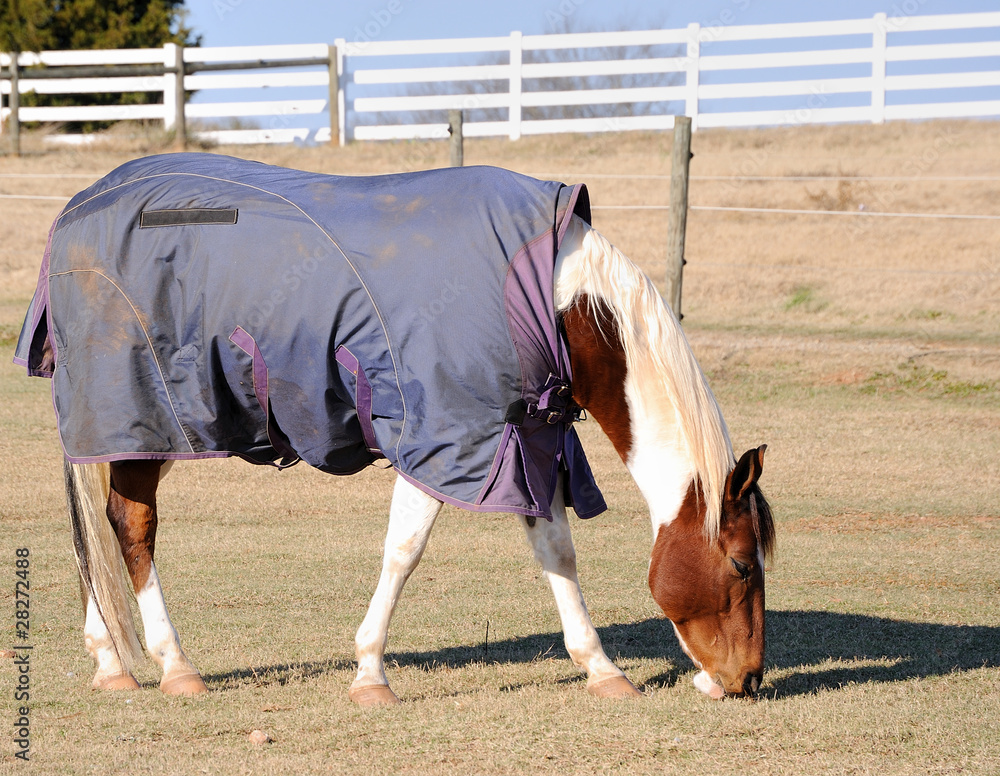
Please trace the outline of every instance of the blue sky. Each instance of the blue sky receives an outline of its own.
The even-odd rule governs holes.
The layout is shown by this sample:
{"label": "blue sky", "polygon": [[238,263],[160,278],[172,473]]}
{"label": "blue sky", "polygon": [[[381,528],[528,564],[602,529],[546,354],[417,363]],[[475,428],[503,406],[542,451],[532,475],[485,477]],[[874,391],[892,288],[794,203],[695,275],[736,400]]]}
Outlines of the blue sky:
{"label": "blue sky", "polygon": [[997,0],[840,0],[836,3],[801,0],[708,0],[680,2],[641,0],[503,0],[487,2],[472,0],[259,0],[188,0],[189,22],[203,37],[203,45],[214,46],[333,42],[339,36],[351,41],[370,35],[383,40],[504,35],[515,29],[530,34],[554,32],[561,17],[572,17],[571,23],[582,29],[666,27],[681,27],[693,22],[704,24],[753,24],[869,17],[880,11],[895,16],[975,12],[1000,10]]}

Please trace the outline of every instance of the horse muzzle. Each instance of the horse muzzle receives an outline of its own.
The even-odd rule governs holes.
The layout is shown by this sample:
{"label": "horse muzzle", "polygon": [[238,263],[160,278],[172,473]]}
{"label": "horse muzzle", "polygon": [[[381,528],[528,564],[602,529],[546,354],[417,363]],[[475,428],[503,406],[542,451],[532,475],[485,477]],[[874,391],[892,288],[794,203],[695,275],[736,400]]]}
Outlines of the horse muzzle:
{"label": "horse muzzle", "polygon": [[744,678],[742,685],[743,694],[749,697],[756,697],[762,682],[762,674],[748,673]]}
{"label": "horse muzzle", "polygon": [[696,688],[713,699],[718,700],[724,697],[743,697],[755,699],[762,683],[762,674],[749,672],[743,676],[742,681],[735,689],[727,689],[721,677],[712,677],[708,672],[701,670],[694,678],[693,682]]}

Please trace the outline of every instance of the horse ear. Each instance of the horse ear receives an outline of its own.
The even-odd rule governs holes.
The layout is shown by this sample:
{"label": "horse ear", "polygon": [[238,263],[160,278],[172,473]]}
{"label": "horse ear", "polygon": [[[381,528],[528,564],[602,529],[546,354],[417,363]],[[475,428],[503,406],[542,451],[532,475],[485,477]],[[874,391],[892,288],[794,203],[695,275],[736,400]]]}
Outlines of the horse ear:
{"label": "horse ear", "polygon": [[767,446],[762,444],[759,448],[747,450],[742,456],[729,476],[727,483],[727,497],[734,502],[742,499],[757,482],[762,472],[764,454]]}

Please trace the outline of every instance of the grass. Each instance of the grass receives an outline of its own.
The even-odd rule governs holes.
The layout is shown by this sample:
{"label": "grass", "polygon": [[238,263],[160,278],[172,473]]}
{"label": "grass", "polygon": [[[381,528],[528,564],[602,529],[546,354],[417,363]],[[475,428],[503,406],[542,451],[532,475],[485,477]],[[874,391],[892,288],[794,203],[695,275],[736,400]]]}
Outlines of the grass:
{"label": "grass", "polygon": [[[163,698],[150,664],[138,674],[144,690],[116,696],[91,692],[48,385],[0,365],[0,610],[6,623],[13,612],[13,550],[29,546],[32,554],[32,765],[34,773],[356,773],[723,774],[739,769],[762,774],[990,774],[1000,771],[1000,574],[996,482],[1000,482],[1000,346],[990,250],[996,231],[883,222],[877,231],[853,232],[840,220],[711,218],[695,210],[689,221],[684,327],[725,413],[737,451],[768,442],[763,484],[778,518],[778,553],[768,572],[768,645],[764,692],[759,702],[709,702],[690,685],[694,670],[644,587],[650,539],[645,505],[608,442],[592,422],[579,429],[612,511],[573,525],[585,594],[606,648],[647,696],[635,704],[592,700],[566,655],[552,599],[514,518],[446,509],[398,608],[390,635],[388,675],[405,704],[393,710],[362,711],[346,699],[353,672],[353,636],[375,585],[392,477],[374,469],[345,480],[300,467],[280,473],[233,460],[178,464],[161,486],[157,561],[173,620],[212,692],[198,699]],[[947,139],[936,174],[991,174],[992,124],[923,124],[697,134],[694,174],[810,172],[837,175],[843,155],[858,173],[900,174],[941,136]],[[661,136],[467,142],[466,158],[532,171],[658,172],[668,163]],[[0,212],[20,224],[0,253],[0,354],[8,361],[56,205],[3,201]],[[242,149],[252,157],[332,172],[374,172],[445,164],[447,144],[363,144],[346,149]],[[783,184],[773,188],[695,181],[692,192],[702,202],[802,207],[819,190],[848,204],[877,201],[877,191]],[[598,210],[599,226],[655,276],[665,231],[647,216]],[[3,171],[105,171],[150,145],[38,154],[0,161]],[[594,202],[654,201],[656,191],[635,195],[633,182],[593,179]],[[957,209],[989,208],[991,192],[971,183],[951,200]],[[1,659],[0,716],[12,724],[13,665]],[[927,208],[921,192],[897,184],[889,210]],[[0,737],[0,772],[17,772],[10,735]],[[920,275],[940,268],[940,255],[977,277]],[[256,747],[247,735],[265,730],[274,742]]]}
{"label": "grass", "polygon": [[796,307],[803,306],[807,306],[814,301],[814,289],[807,286],[803,286],[794,289],[788,300],[785,304],[785,311],[790,310]]}
{"label": "grass", "polygon": [[[204,481],[226,489],[256,470],[224,463],[179,467],[166,482],[160,563],[176,622],[214,692],[194,701],[162,698],[149,671],[142,677],[148,688],[124,695],[96,695],[85,688],[90,662],[82,652],[65,531],[53,520],[38,520],[14,541],[30,541],[38,566],[37,706],[36,770],[67,773],[113,770],[235,772],[640,772],[723,772],[749,764],[765,773],[873,771],[944,773],[963,764],[965,772],[988,773],[1000,756],[995,719],[1000,708],[996,650],[1000,621],[995,607],[982,608],[999,580],[977,568],[978,548],[995,544],[996,520],[847,517],[782,522],[781,555],[769,578],[769,664],[764,698],[756,703],[705,701],[689,684],[693,671],[639,586],[648,527],[622,510],[576,527],[584,577],[604,643],[649,696],[637,703],[602,703],[588,697],[565,656],[550,602],[512,520],[447,512],[402,603],[390,647],[390,675],[406,703],[397,710],[362,712],[345,699],[351,676],[350,638],[377,568],[376,544],[381,525],[360,526],[349,518],[275,521],[237,507],[225,519],[255,541],[252,550],[198,508],[178,510],[172,502],[188,488],[197,496],[183,503],[205,503]],[[270,486],[258,505],[272,515],[306,486],[329,498],[333,489],[320,474],[263,473]],[[346,512],[359,505],[361,491],[381,486],[384,477],[369,477],[342,505]],[[191,545],[214,548],[221,556],[243,548],[243,561],[196,556]],[[259,727],[275,740],[265,749],[253,747],[245,736]],[[482,624],[488,618],[496,635],[485,661]]]}
{"label": "grass", "polygon": [[877,395],[885,393],[908,392],[938,398],[949,396],[962,398],[980,396],[995,400],[1000,397],[1000,383],[991,380],[986,381],[955,380],[950,378],[947,370],[930,368],[914,363],[899,364],[895,370],[888,372],[876,372],[867,378],[860,390],[865,393]]}

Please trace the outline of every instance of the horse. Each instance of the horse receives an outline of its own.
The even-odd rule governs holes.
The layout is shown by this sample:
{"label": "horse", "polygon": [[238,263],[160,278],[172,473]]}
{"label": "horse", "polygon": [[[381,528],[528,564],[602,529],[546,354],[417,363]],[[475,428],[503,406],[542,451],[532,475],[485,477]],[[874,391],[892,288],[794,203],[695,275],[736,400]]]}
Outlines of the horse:
{"label": "horse", "polygon": [[[759,486],[766,445],[750,449],[736,461],[723,415],[677,319],[644,273],[591,225],[586,188],[536,181],[489,167],[353,179],[302,173],[203,154],[175,154],[129,163],[75,198],[53,225],[36,292],[14,358],[33,375],[51,377],[65,460],[65,485],[85,609],[84,644],[97,665],[91,687],[102,690],[138,689],[132,668],[143,655],[127,599],[129,582],[139,607],[148,654],[162,670],[160,689],[167,695],[195,695],[208,690],[170,621],[154,559],[158,485],[177,459],[239,455],[253,462],[288,465],[299,457],[325,471],[345,475],[386,457],[396,472],[379,581],[355,639],[357,672],[348,697],[363,707],[397,704],[384,664],[390,620],[405,583],[416,567],[444,502],[475,510],[515,512],[555,597],[567,651],[593,696],[618,698],[642,695],[604,651],[581,592],[567,509],[587,518],[604,508],[572,426],[586,414],[602,427],[648,504],[653,536],[647,584],[698,671],[693,685],[710,698],[756,695],[763,677],[765,637],[764,571],[775,542],[774,519]],[[400,388],[405,370],[400,342],[412,341],[421,327],[429,329],[435,379],[465,359],[506,392],[501,404],[488,397],[490,434],[461,425],[450,440],[447,424],[433,423],[437,403],[437,384],[421,389],[419,402]],[[375,274],[391,267],[389,285],[411,294],[409,251],[429,232],[437,254],[462,252],[441,242],[464,239],[467,228],[488,244],[482,265],[406,313],[380,302]],[[295,357],[298,370],[306,359],[337,384],[314,392],[278,380],[286,343],[273,335],[290,306],[319,287],[324,301],[294,326],[296,343],[304,338],[303,327],[335,307],[337,330]],[[474,345],[459,357],[445,340],[444,310],[492,282],[505,296],[487,288],[473,307],[506,309],[504,325],[466,315],[517,356],[514,368],[496,367]],[[271,289],[266,307],[242,305],[229,340],[188,332],[224,307],[204,302],[207,287],[244,283],[259,274]],[[325,401],[330,424],[351,432],[334,452],[316,453],[299,421]],[[485,445],[483,471],[472,484],[455,477],[457,450],[476,432],[475,452]],[[372,220],[372,231],[355,242],[316,213],[327,208],[348,207],[349,222]],[[435,215],[436,199],[461,190],[457,209],[494,213],[482,229],[449,213]],[[261,253],[269,238],[300,257],[292,268],[270,256],[235,274],[230,263]],[[224,396],[199,415],[188,389],[196,373]],[[378,332],[377,354],[358,357],[359,344],[344,333],[361,325]],[[428,454],[403,449],[403,431],[433,425]],[[349,270],[350,290],[333,293],[324,274],[332,256]],[[405,251],[378,236],[389,223],[406,230]],[[539,375],[525,378],[526,351],[546,350]],[[118,411],[125,394],[139,403],[110,425],[104,413]],[[213,232],[255,222],[267,222],[261,233]],[[527,319],[542,321],[545,336],[526,336]],[[162,341],[175,329],[188,338],[165,351]],[[148,243],[151,262],[127,275]],[[386,407],[398,398],[406,405],[399,420]],[[432,274],[441,257],[433,256],[416,271]],[[151,286],[158,295],[148,305],[137,301]],[[539,273],[534,281],[519,270],[530,263]],[[434,193],[410,196],[417,182]],[[201,444],[207,428],[222,440]],[[509,468],[515,485],[497,485]],[[297,232],[274,235],[294,220]],[[235,243],[236,259],[219,255]],[[170,274],[151,281],[151,267]],[[320,247],[303,247],[315,235]]]}

